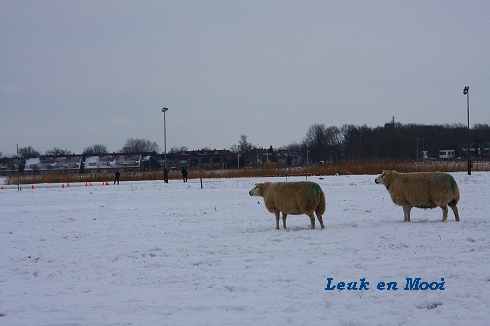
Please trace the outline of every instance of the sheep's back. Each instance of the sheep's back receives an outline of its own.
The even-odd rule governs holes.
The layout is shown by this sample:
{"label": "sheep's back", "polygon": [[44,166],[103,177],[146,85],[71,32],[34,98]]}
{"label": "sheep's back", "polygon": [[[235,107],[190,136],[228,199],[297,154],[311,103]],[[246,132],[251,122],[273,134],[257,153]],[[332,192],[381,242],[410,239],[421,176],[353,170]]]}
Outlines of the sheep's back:
{"label": "sheep's back", "polygon": [[266,195],[266,200],[274,206],[274,207],[282,212],[289,214],[303,214],[306,212],[313,212],[318,207],[320,195],[323,195],[321,188],[316,183],[310,182],[293,182],[289,183],[278,183],[272,184]]}
{"label": "sheep's back", "polygon": [[[459,191],[457,191],[457,186],[451,175],[444,173],[412,173],[398,174],[390,187],[390,193],[394,202],[401,206],[411,206],[421,208],[432,208],[450,203],[457,197],[456,203],[459,198]],[[455,192],[456,188],[457,196]]]}

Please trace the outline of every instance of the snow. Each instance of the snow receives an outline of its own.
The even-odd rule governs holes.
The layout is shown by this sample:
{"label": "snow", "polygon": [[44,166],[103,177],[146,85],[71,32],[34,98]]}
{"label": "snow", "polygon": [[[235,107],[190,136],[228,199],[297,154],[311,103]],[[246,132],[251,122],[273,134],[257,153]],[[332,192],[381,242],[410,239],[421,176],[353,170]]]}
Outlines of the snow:
{"label": "snow", "polygon": [[[255,182],[267,180],[285,181],[280,178],[205,180],[204,189],[195,181],[188,183],[132,182],[114,186],[36,188],[20,191],[0,189],[0,325],[342,325],[487,325],[490,318],[490,226],[489,218],[490,173],[475,173],[471,176],[455,172],[462,196],[460,206],[461,223],[456,223],[450,211],[449,223],[441,223],[441,210],[412,210],[412,223],[403,223],[402,209],[394,205],[384,187],[374,184],[374,176],[337,176],[309,179],[319,183],[327,195],[326,230],[310,230],[307,216],[288,216],[289,231],[274,231],[274,219],[257,197],[248,197],[248,191]],[[405,277],[421,277],[428,280],[446,279],[446,291],[324,291],[326,275],[342,280],[355,280],[364,277],[371,282],[396,280],[404,284]]]}

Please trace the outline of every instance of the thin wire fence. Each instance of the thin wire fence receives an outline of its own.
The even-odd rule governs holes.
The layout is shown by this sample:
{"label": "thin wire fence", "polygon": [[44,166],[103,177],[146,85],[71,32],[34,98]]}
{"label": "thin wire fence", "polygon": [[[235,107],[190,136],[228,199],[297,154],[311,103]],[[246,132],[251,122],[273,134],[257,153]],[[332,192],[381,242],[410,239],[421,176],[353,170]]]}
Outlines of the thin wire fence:
{"label": "thin wire fence", "polygon": [[[304,167],[260,168],[226,169],[218,170],[203,170],[195,169],[189,171],[189,183],[200,183],[202,178],[208,182],[213,179],[227,178],[276,177],[284,177],[287,181],[287,177],[303,177],[307,179],[311,176],[365,174],[371,175],[379,173],[383,170],[396,170],[402,172],[441,171],[450,172],[467,171],[467,161],[346,161],[337,163]],[[7,185],[0,184],[0,190],[18,190],[18,182],[23,189],[39,189],[99,186],[107,186],[113,183],[114,176],[113,171],[99,171],[82,174],[62,172],[54,172],[42,174],[18,174],[7,177]],[[121,182],[136,181],[163,180],[163,171],[124,171],[121,176]],[[490,161],[472,161],[472,171],[490,171]],[[170,171],[169,180],[181,180],[180,171]]]}

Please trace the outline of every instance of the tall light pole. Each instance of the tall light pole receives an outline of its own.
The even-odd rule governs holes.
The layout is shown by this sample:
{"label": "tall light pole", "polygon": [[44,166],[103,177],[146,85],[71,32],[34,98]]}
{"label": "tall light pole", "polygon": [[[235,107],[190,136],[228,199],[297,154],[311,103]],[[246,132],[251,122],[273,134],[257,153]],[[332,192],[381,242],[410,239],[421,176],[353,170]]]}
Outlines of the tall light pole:
{"label": "tall light pole", "polygon": [[168,108],[162,106],[161,111],[163,114],[163,132],[164,150],[164,156],[163,169],[165,170],[167,166],[167,158],[166,139],[166,113],[168,110]]}
{"label": "tall light pole", "polygon": [[309,166],[309,149],[307,145],[306,148],[306,165]]}
{"label": "tall light pole", "polygon": [[471,175],[471,163],[470,148],[471,144],[470,125],[470,118],[469,99],[469,87],[470,86],[466,85],[463,90],[463,94],[467,96],[467,128],[468,136],[467,155],[467,171],[468,175]]}
{"label": "tall light pole", "polygon": [[18,176],[17,181],[18,181],[17,186],[17,190],[20,191],[21,191],[20,180],[20,159],[19,150],[19,146],[17,143],[17,153],[16,157],[17,169]]}

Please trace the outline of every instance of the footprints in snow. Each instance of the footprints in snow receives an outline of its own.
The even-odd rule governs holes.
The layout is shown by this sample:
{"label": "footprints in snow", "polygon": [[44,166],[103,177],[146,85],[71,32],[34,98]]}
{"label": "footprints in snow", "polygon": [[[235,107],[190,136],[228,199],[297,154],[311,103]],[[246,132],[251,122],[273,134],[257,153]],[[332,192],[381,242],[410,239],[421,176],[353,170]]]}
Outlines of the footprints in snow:
{"label": "footprints in snow", "polygon": [[150,249],[146,252],[141,252],[137,250],[136,250],[129,254],[122,254],[115,256],[112,260],[112,262],[116,262],[120,260],[121,258],[137,260],[141,259],[150,258],[154,258],[158,256],[162,256],[167,257],[168,255],[164,252],[163,252],[161,248],[157,247]]}
{"label": "footprints in snow", "polygon": [[424,309],[431,310],[435,309],[440,306],[444,305],[443,304],[442,302],[428,302],[430,303],[426,303],[417,305],[415,306],[419,309]]}

